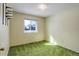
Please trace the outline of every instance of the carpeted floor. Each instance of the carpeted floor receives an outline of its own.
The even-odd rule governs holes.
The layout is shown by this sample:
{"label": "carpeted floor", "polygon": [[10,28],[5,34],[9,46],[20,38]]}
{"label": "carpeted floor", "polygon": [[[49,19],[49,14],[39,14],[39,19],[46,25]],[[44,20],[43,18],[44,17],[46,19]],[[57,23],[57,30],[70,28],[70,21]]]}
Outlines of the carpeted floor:
{"label": "carpeted floor", "polygon": [[13,47],[10,48],[8,55],[11,56],[79,56],[79,53],[74,52],[70,50],[64,48],[57,45],[53,45],[45,41],[40,41],[42,42],[38,42],[29,44],[21,45]]}

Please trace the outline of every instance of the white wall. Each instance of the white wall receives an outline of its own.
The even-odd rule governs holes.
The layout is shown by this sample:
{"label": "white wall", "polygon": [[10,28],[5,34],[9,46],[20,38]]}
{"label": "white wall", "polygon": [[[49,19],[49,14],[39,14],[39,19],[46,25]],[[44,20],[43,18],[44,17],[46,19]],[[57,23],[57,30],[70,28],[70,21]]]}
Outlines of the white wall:
{"label": "white wall", "polygon": [[[14,12],[13,14],[13,18],[10,22],[10,46],[13,46],[25,44],[35,42],[45,40],[45,35],[44,37],[45,33],[45,19],[42,17],[38,17],[30,15],[17,12]],[[37,21],[37,27],[38,25],[37,29],[38,28],[37,32],[28,33],[24,33],[24,20],[25,18],[29,18],[33,20]]]}
{"label": "white wall", "polygon": [[46,24],[47,26],[46,27],[48,36],[47,34],[47,40],[52,38],[50,38],[50,37],[54,38],[54,42],[55,41],[60,45],[66,48],[70,49],[74,51],[79,52],[79,9],[78,8],[74,9],[65,10],[53,16],[48,17],[46,20]]}
{"label": "white wall", "polygon": [[0,48],[4,48],[4,51],[0,51],[0,55],[7,55],[8,54],[9,46],[9,26],[6,26],[2,24],[2,18],[1,7],[1,3],[0,6]]}

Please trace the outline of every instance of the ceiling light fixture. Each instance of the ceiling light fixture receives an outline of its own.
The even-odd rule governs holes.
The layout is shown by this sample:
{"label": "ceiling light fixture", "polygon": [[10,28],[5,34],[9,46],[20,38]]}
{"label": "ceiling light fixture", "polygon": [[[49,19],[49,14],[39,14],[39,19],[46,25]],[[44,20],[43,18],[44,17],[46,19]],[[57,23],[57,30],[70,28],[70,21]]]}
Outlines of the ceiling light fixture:
{"label": "ceiling light fixture", "polygon": [[47,5],[45,4],[42,4],[38,5],[38,8],[42,10],[46,10],[47,9]]}

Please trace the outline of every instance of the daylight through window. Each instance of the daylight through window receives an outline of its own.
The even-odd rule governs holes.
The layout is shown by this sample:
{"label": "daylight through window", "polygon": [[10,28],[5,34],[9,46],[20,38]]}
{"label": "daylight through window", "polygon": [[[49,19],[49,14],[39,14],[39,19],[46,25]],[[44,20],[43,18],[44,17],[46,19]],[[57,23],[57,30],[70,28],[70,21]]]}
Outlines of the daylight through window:
{"label": "daylight through window", "polygon": [[31,20],[24,20],[24,32],[37,32],[37,21]]}

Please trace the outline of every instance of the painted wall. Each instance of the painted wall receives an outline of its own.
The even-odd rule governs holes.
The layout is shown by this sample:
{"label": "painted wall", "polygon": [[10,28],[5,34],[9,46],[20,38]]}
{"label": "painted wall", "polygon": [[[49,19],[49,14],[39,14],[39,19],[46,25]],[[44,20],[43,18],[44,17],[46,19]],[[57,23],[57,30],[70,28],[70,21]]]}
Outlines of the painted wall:
{"label": "painted wall", "polygon": [[[40,17],[32,16],[33,15],[28,15],[21,13],[15,12],[14,11],[13,18],[10,22],[10,46],[14,46],[24,44],[30,43],[38,41],[44,40],[45,26],[45,22],[44,18]],[[24,33],[24,18],[29,18],[37,21],[38,25],[38,32],[32,33]]]}
{"label": "painted wall", "polygon": [[2,11],[1,13],[2,9],[1,11],[2,8],[0,3],[0,48],[4,48],[4,51],[0,51],[0,55],[7,55],[8,54],[9,46],[9,26],[6,26],[2,24]]}
{"label": "painted wall", "polygon": [[56,42],[60,45],[66,48],[70,49],[74,51],[79,52],[79,9],[77,8],[73,9],[65,10],[53,16],[51,16],[46,19],[46,23],[47,35],[47,40],[52,40],[53,43]]}

